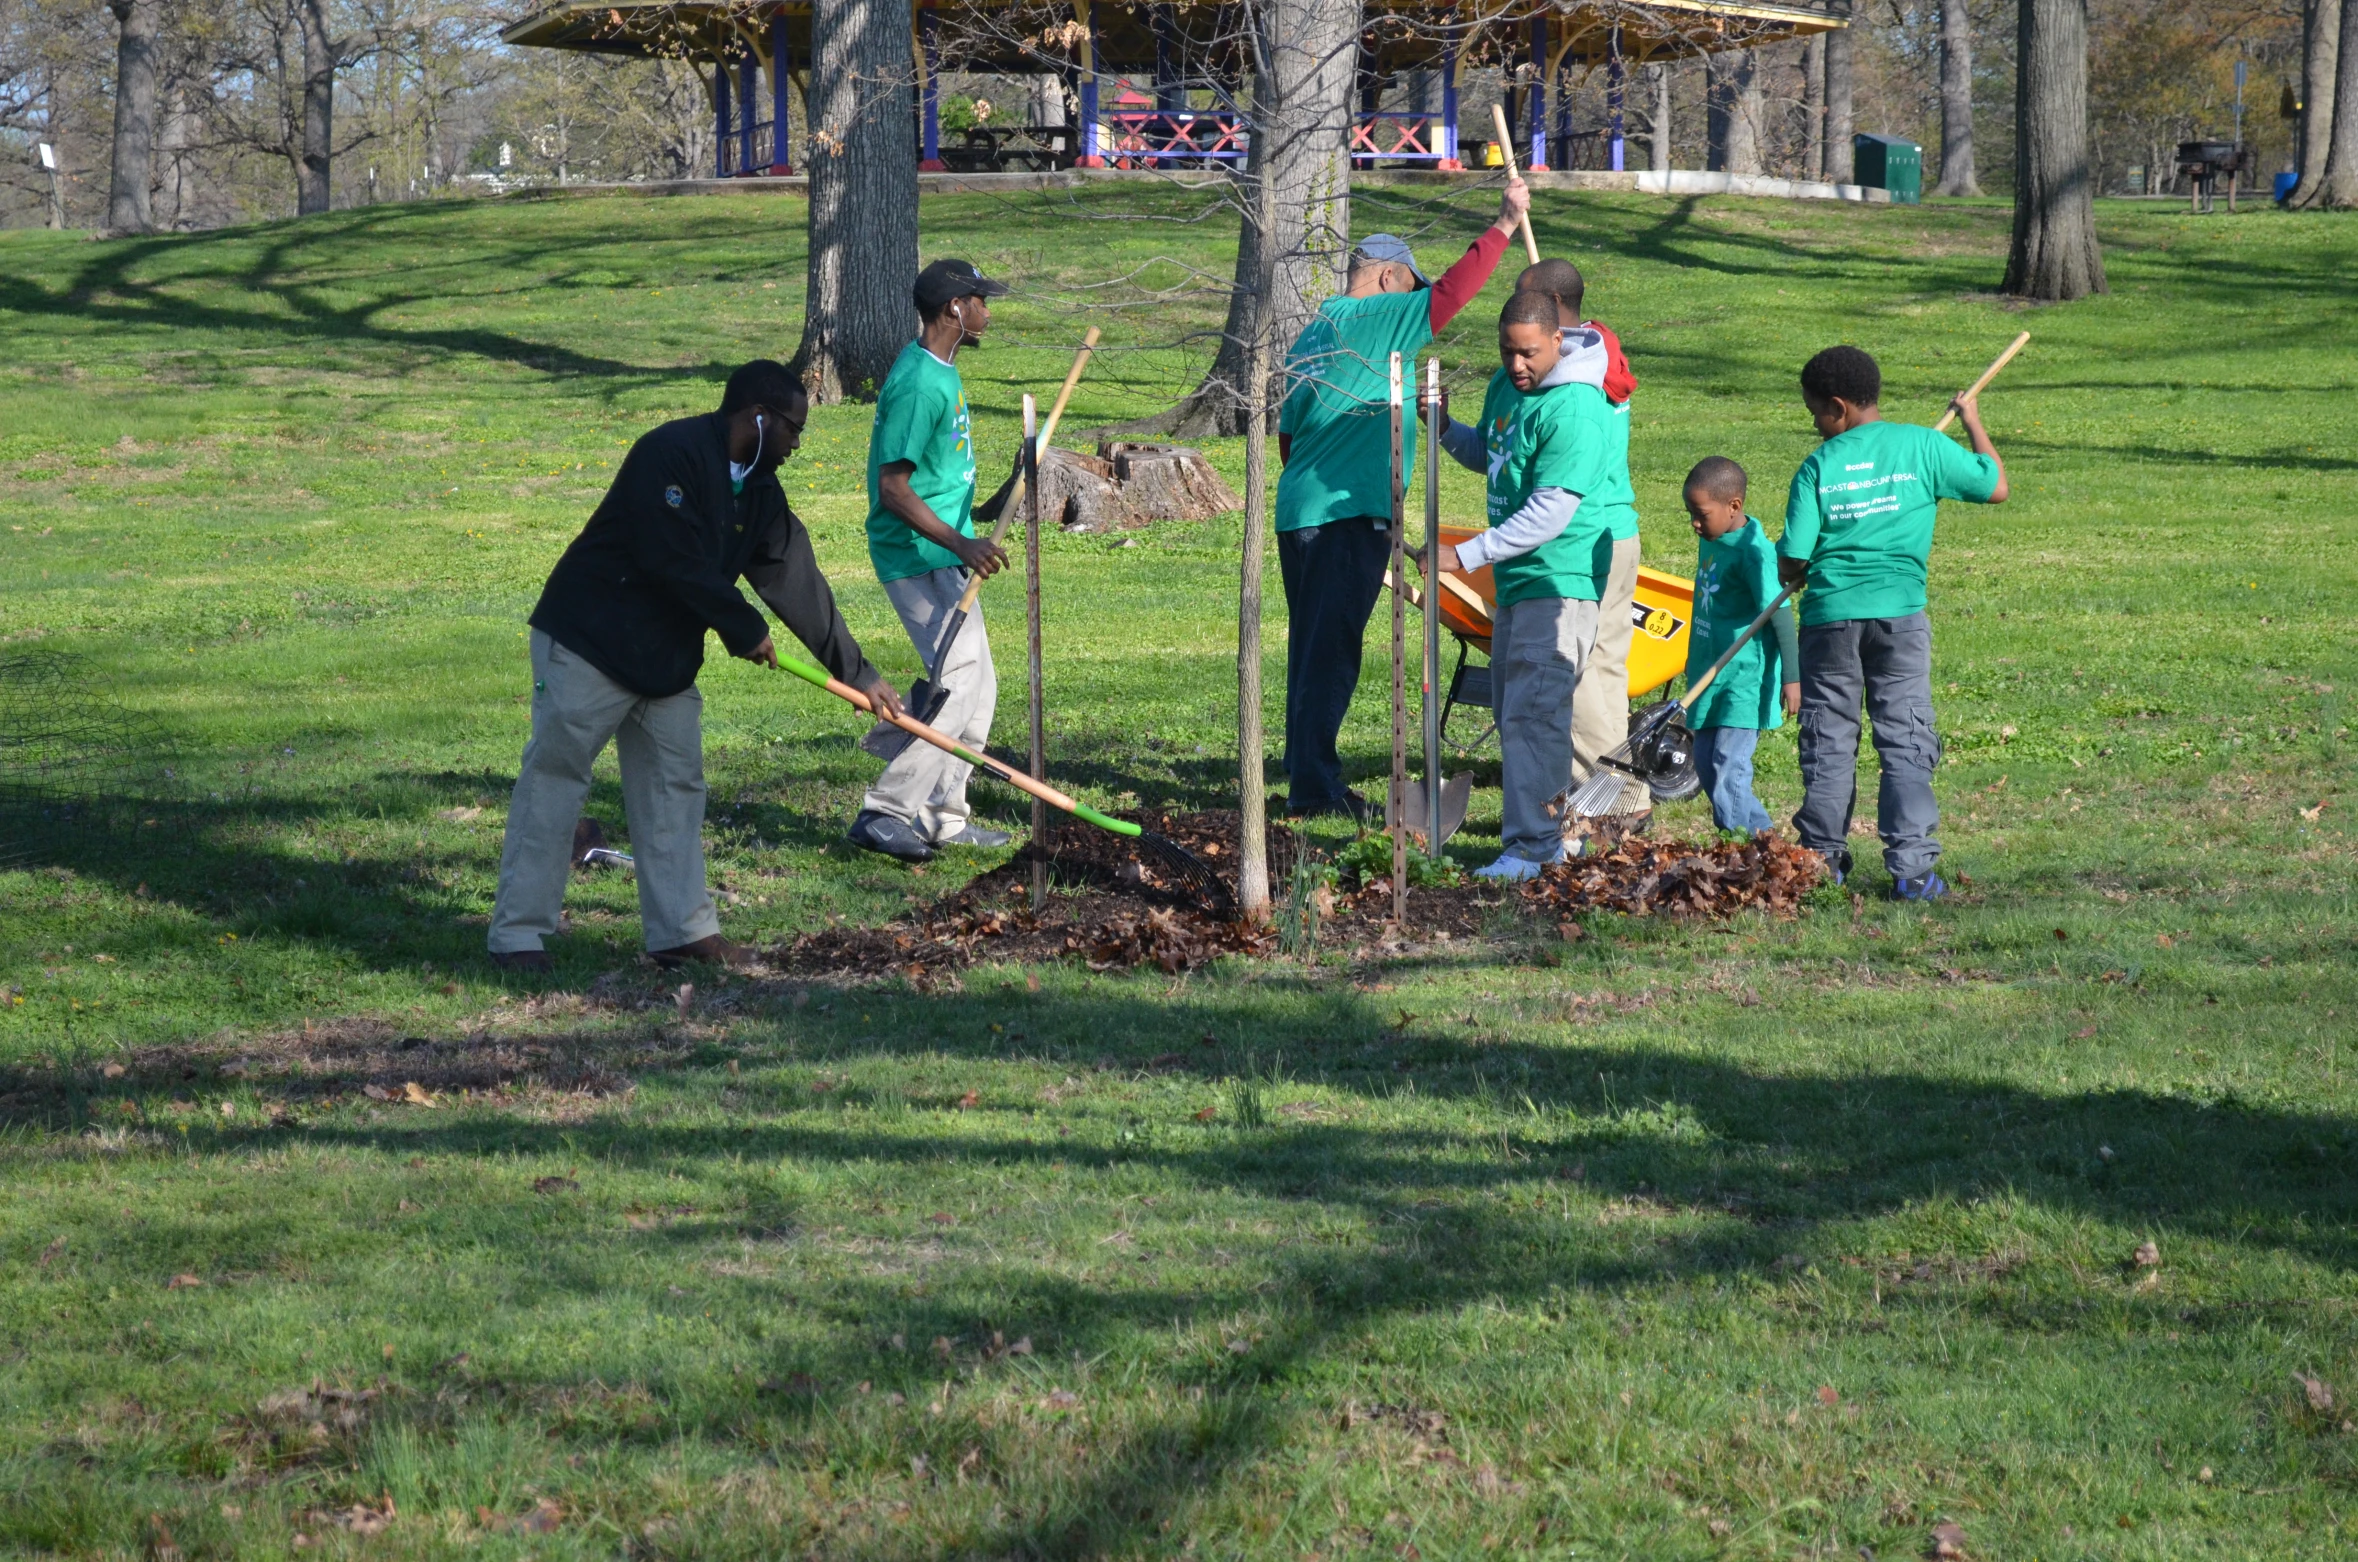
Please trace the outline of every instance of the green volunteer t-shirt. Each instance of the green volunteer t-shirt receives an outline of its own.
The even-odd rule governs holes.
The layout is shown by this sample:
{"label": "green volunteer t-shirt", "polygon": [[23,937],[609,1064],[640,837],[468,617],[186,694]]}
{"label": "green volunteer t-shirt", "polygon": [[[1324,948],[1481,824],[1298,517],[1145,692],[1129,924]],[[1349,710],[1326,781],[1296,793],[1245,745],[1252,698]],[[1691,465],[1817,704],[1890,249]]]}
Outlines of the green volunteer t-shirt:
{"label": "green volunteer t-shirt", "polygon": [[1851,429],[1825,442],[1802,463],[1793,480],[1778,554],[1808,563],[1808,579],[1799,614],[1803,625],[1910,616],[1925,609],[1928,562],[1940,498],[1987,502],[1997,483],[1997,463],[1924,426],[1878,421]]}
{"label": "green volunteer t-shirt", "polygon": [[1486,391],[1481,424],[1487,458],[1487,511],[1489,524],[1496,527],[1520,510],[1538,488],[1562,488],[1583,499],[1571,521],[1559,535],[1530,552],[1492,567],[1500,606],[1548,597],[1595,601],[1609,569],[1612,541],[1608,502],[1592,509],[1587,497],[1608,491],[1612,458],[1611,432],[1601,389],[1583,383],[1546,387],[1524,395],[1503,369],[1495,372]]}
{"label": "green volunteer t-shirt", "polygon": [[1292,388],[1280,408],[1279,431],[1291,441],[1276,496],[1277,530],[1297,530],[1355,516],[1389,517],[1392,510],[1390,463],[1390,355],[1403,355],[1403,482],[1414,472],[1417,438],[1413,355],[1432,340],[1429,290],[1419,289],[1408,293],[1328,298],[1294,344],[1287,365]]}
{"label": "green volunteer t-shirt", "polygon": [[[1686,675],[1690,686],[1781,592],[1774,549],[1757,519],[1747,516],[1744,525],[1718,539],[1700,538]],[[1690,728],[1722,727],[1773,730],[1782,724],[1783,669],[1773,633],[1766,627],[1733,658],[1687,712]]]}
{"label": "green volunteer t-shirt", "polygon": [[1607,400],[1603,405],[1610,445],[1610,468],[1605,486],[1583,503],[1602,503],[1611,541],[1616,542],[1639,537],[1639,521],[1629,463],[1631,409],[1629,401],[1615,404]]}
{"label": "green volunteer t-shirt", "polygon": [[969,537],[974,535],[971,516],[977,469],[967,406],[958,372],[913,341],[899,356],[879,392],[867,471],[869,552],[880,581],[888,582],[961,565],[956,555],[922,536],[881,505],[881,471],[886,464],[912,462],[911,487],[945,525]]}

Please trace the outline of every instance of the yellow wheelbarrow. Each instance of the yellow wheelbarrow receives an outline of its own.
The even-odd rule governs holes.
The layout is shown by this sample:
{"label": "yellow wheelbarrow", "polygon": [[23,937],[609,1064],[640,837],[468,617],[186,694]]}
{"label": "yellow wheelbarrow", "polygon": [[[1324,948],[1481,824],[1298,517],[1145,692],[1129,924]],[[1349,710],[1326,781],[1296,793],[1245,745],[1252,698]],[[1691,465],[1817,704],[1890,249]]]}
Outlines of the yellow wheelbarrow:
{"label": "yellow wheelbarrow", "polygon": [[[1628,666],[1628,694],[1633,698],[1658,690],[1683,673],[1687,661],[1694,589],[1691,580],[1641,566],[1633,606],[1633,631]],[[1493,706],[1491,669],[1487,666],[1497,588],[1490,567],[1485,567],[1467,576],[1448,577],[1440,598],[1441,621],[1458,643],[1458,653],[1442,712],[1442,728],[1446,735],[1451,714],[1461,704],[1489,711]],[[1442,524],[1440,538],[1453,547],[1476,534],[1476,528]],[[1470,743],[1450,742],[1463,753],[1482,744],[1492,729],[1487,725]],[[1485,665],[1469,665],[1469,655],[1479,652]]]}

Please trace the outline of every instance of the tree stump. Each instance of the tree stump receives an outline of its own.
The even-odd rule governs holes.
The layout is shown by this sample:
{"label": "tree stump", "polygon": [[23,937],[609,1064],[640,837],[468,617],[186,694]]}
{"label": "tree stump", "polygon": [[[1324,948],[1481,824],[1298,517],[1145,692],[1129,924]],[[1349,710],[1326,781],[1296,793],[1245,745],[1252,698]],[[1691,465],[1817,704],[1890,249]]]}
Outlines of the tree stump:
{"label": "tree stump", "polygon": [[1130,513],[1112,463],[1080,453],[1051,447],[1043,452],[1039,472],[1043,516],[1066,531],[1086,533],[1111,530],[1129,522]]}
{"label": "tree stump", "polygon": [[1197,449],[1181,446],[1109,441],[1100,446],[1099,456],[1109,465],[1126,506],[1137,522],[1169,519],[1204,520],[1241,509],[1244,505]]}

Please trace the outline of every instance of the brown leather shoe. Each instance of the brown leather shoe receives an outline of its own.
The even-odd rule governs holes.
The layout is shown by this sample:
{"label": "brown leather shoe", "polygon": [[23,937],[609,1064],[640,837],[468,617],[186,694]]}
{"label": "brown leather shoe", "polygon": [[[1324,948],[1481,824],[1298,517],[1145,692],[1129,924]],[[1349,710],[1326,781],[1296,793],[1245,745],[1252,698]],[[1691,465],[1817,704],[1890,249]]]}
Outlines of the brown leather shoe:
{"label": "brown leather shoe", "polygon": [[650,958],[665,969],[674,969],[691,962],[718,964],[731,970],[752,970],[758,963],[755,951],[747,946],[731,942],[721,935],[714,934],[677,948],[650,952]]}
{"label": "brown leather shoe", "polygon": [[491,952],[489,957],[494,966],[502,971],[517,972],[546,973],[553,971],[553,963],[545,950],[522,950],[506,952]]}

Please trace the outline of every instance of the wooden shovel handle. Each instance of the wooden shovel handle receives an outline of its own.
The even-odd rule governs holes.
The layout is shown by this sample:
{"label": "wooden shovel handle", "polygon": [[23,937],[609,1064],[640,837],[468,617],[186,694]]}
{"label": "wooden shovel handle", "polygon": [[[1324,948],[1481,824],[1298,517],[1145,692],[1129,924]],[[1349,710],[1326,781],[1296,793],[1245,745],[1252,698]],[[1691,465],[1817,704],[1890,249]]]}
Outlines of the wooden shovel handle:
{"label": "wooden shovel handle", "polygon": [[[1503,163],[1511,178],[1515,172],[1515,154],[1510,130],[1503,106],[1493,102],[1493,111],[1496,142],[1500,149]],[[1537,264],[1541,258],[1527,212],[1520,219],[1520,231],[1530,264]]]}
{"label": "wooden shovel handle", "polygon": [[[2024,331],[2018,335],[2010,345],[1958,399],[1966,399],[1977,395],[1991,383],[1997,375],[2030,340],[2031,333]],[[1957,413],[1952,405],[1935,425],[1935,432],[1945,432],[1956,419]]]}
{"label": "wooden shovel handle", "polygon": [[[1099,340],[1100,328],[1091,325],[1039,434],[1039,445],[1044,452],[1053,439],[1059,420]],[[1019,474],[990,536],[993,545],[1001,543],[1025,495],[1024,481]],[[969,612],[977,599],[984,579],[978,572],[970,580],[956,607],[958,614]]]}

